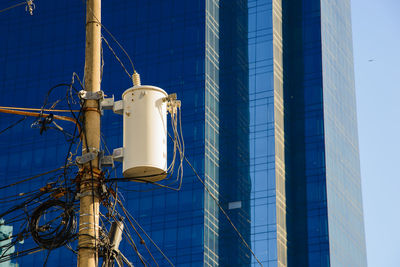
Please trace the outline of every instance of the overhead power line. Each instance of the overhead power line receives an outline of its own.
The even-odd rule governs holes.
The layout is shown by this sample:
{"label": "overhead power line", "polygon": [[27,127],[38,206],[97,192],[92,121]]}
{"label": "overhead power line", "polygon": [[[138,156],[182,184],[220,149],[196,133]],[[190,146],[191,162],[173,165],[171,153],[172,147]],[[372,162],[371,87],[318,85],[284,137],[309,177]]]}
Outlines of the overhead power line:
{"label": "overhead power line", "polygon": [[26,1],[19,3],[9,7],[5,8],[1,10],[0,9],[0,13],[7,11],[19,6],[26,4]]}
{"label": "overhead power line", "polygon": [[[115,37],[100,21],[95,15],[92,9],[88,6],[87,7],[89,10],[93,15],[96,20],[96,24],[97,22],[110,36],[113,40],[119,47],[121,49],[128,59],[130,63],[132,68],[132,72],[135,73],[136,73],[136,71],[134,67],[133,61],[131,59],[129,55],[123,47],[118,41]],[[86,2],[83,0],[83,4],[84,3]]]}
{"label": "overhead power line", "polygon": [[23,183],[40,177],[48,174],[53,173],[59,170],[66,168],[68,166],[63,166],[56,169],[39,174],[33,176],[28,178],[26,178],[17,182],[4,186],[0,187],[0,190],[7,188]]}
{"label": "overhead power line", "polygon": [[146,232],[141,226],[135,219],[126,209],[123,205],[123,203],[119,199],[117,200],[121,207],[128,220],[132,227],[133,227],[132,222],[131,223],[130,218],[140,229],[150,241],[156,248],[161,254],[168,262],[171,266],[174,266],[170,259],[165,255],[165,254],[157,245]]}
{"label": "overhead power line", "polygon": [[207,187],[205,183],[201,178],[195,169],[189,161],[186,156],[184,158],[187,163],[191,168],[193,172],[201,183],[210,196],[211,196],[219,208],[231,225],[243,243],[252,254],[255,259],[259,264],[260,266],[264,266],[262,264],[255,254],[251,248],[247,243],[242,235],[233,223],[229,216],[224,209],[223,209],[218,200],[214,195]]}
{"label": "overhead power line", "polygon": [[130,74],[126,68],[123,63],[117,55],[113,49],[110,45],[107,40],[103,35],[101,38],[103,41],[104,39],[104,41],[114,56],[120,64],[123,69],[130,79],[132,79],[132,75]]}
{"label": "overhead power line", "polygon": [[4,129],[0,131],[0,135],[1,134],[17,125],[26,119],[27,118],[26,116],[22,118],[9,126]]}

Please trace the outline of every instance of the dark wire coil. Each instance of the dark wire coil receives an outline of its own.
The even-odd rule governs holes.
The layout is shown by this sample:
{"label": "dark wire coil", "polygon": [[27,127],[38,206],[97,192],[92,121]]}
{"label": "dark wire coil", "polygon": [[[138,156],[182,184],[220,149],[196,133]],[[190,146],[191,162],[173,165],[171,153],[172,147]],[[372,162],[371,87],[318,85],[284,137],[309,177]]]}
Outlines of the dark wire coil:
{"label": "dark wire coil", "polygon": [[[74,236],[74,232],[76,231],[76,220],[75,213],[72,206],[63,201],[52,199],[54,200],[49,200],[43,203],[35,209],[31,217],[29,225],[30,231],[35,242],[42,248],[51,250],[62,246],[69,242]],[[50,208],[56,208],[60,210],[60,214],[52,220],[54,221],[60,218],[61,220],[60,224],[52,230],[49,225],[52,221],[44,225],[40,226],[40,220],[45,218],[42,217],[47,214]]]}

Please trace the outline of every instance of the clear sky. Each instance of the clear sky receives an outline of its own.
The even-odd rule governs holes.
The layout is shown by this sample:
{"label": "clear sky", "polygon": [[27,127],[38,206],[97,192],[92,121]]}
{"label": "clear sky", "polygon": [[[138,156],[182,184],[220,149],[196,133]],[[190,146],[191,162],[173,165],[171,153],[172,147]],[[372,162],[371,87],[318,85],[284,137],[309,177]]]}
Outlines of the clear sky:
{"label": "clear sky", "polygon": [[353,37],[357,103],[363,196],[368,261],[369,267],[400,267],[400,119],[400,0],[352,0],[352,8]]}

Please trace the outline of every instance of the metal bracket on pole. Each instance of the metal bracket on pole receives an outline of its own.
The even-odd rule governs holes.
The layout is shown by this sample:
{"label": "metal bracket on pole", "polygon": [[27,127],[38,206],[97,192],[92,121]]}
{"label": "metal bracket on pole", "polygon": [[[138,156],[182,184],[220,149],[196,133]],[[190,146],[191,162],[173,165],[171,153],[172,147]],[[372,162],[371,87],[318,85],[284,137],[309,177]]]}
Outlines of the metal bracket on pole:
{"label": "metal bracket on pole", "polygon": [[101,99],[100,104],[100,109],[103,110],[112,110],[114,105],[114,95],[110,98],[105,98]]}
{"label": "metal bracket on pole", "polygon": [[82,165],[93,160],[97,157],[98,153],[99,152],[90,152],[86,153],[81,156],[77,156],[76,159],[76,163],[80,165]]}
{"label": "metal bracket on pole", "polygon": [[123,100],[118,101],[114,102],[113,111],[114,113],[122,115],[123,113],[124,105]]}
{"label": "metal bracket on pole", "polygon": [[123,161],[124,153],[124,149],[122,146],[121,148],[117,148],[113,150],[113,154],[112,156],[114,161],[122,162]]}
{"label": "metal bracket on pole", "polygon": [[82,90],[79,92],[79,96],[81,99],[88,100],[99,100],[104,98],[104,92],[100,90],[100,91],[93,92]]}
{"label": "metal bracket on pole", "polygon": [[104,156],[104,151],[101,151],[99,155],[99,161],[100,169],[102,169],[104,167],[109,167],[113,168],[114,167],[114,163],[113,156]]}
{"label": "metal bracket on pole", "polygon": [[103,113],[103,110],[113,110],[114,113],[122,115],[123,113],[123,100],[116,101],[114,100],[114,96],[110,97],[112,98],[103,98],[100,102],[100,108]]}
{"label": "metal bracket on pole", "polygon": [[100,151],[99,155],[99,159],[100,169],[103,167],[114,167],[114,161],[122,162],[123,158],[123,148],[118,148],[113,150],[113,154],[112,155],[104,156],[104,151]]}

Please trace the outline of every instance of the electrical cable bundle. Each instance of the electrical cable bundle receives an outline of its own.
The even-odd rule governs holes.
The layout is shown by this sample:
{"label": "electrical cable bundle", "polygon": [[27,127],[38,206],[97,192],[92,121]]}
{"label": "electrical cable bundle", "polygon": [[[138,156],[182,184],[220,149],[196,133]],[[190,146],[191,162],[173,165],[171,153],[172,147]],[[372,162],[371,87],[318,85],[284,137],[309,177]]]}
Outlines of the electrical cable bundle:
{"label": "electrical cable bundle", "polygon": [[[32,237],[37,244],[42,248],[51,250],[62,246],[69,242],[72,237],[73,239],[76,229],[76,220],[75,213],[72,206],[69,204],[60,200],[52,199],[43,203],[34,210],[31,216],[29,227]],[[51,213],[56,213],[55,215]]]}
{"label": "electrical cable bundle", "polygon": [[[173,133],[173,138],[171,138],[173,142],[173,158],[171,163],[167,171],[169,174],[167,179],[172,179],[175,167],[176,154],[179,153],[179,164],[177,170],[176,178],[175,182],[179,182],[179,185],[176,190],[180,190],[182,184],[183,174],[183,166],[184,154],[185,146],[182,131],[181,108],[180,101],[173,100],[167,105],[171,115],[171,126]],[[179,129],[178,127],[179,124]]]}
{"label": "electrical cable bundle", "polygon": [[[61,223],[54,228],[43,225],[43,217],[50,218],[48,213],[44,207],[49,204],[51,208],[58,202],[63,202],[54,198],[65,195],[66,190],[61,187],[55,186],[56,182],[50,182],[51,179],[56,179],[60,174],[50,177],[46,186],[27,192],[18,194],[9,201],[14,201],[13,206],[3,206],[8,208],[0,214],[0,227],[3,229],[0,232],[1,239],[0,240],[0,262],[5,262],[12,259],[35,253],[52,246],[46,244],[45,235],[57,228],[48,238],[56,236],[54,246],[59,243],[58,236],[59,233],[64,233],[61,239],[68,238],[67,241],[71,238],[65,234],[67,232],[74,233],[74,224],[69,221],[70,213],[63,212],[59,218],[53,216],[54,222],[47,222],[48,225],[55,225],[57,221]],[[25,244],[23,251],[19,248],[32,234],[40,237],[34,241],[42,240],[42,244],[38,243],[40,247],[26,248]],[[45,175],[59,171],[63,168],[58,169],[28,178],[3,187],[0,189],[6,189]],[[43,227],[36,228],[36,233],[30,229],[29,225],[34,223],[34,221],[40,222],[38,225]],[[62,204],[58,204],[56,211],[60,214]]]}
{"label": "electrical cable bundle", "polygon": [[[74,158],[80,145],[76,140],[80,138],[81,128],[79,119],[82,109],[81,103],[78,99],[78,90],[74,88],[74,79],[78,80],[82,88],[84,88],[77,74],[73,73],[71,83],[63,83],[55,85],[48,91],[43,105],[39,108],[0,107],[0,112],[19,115],[23,115],[24,117],[0,131],[0,135],[25,120],[29,116],[37,117],[31,128],[39,128],[42,135],[49,129],[54,129],[63,133],[66,138],[68,150],[65,159],[65,165],[54,170],[29,177],[23,177],[8,185],[1,186],[0,190],[5,190],[11,187],[16,187],[38,179],[45,181],[46,185],[36,189],[22,192],[12,190],[13,194],[1,194],[5,197],[0,198],[2,209],[0,216],[0,226],[4,232],[0,232],[0,262],[4,262],[44,250],[48,251],[46,262],[51,250],[65,245],[70,249],[70,244],[76,237],[77,222],[75,216],[74,207],[76,190],[75,183],[71,183],[76,176],[77,171],[73,170]],[[56,123],[56,119],[74,122],[74,129],[66,123],[66,126]],[[51,100],[50,95],[58,88],[66,89],[64,93],[56,93]],[[71,113],[72,117],[56,115],[63,112]],[[12,226],[10,234],[6,234],[8,228]],[[35,243],[29,241],[30,236]],[[32,248],[32,244],[39,245]]]}

